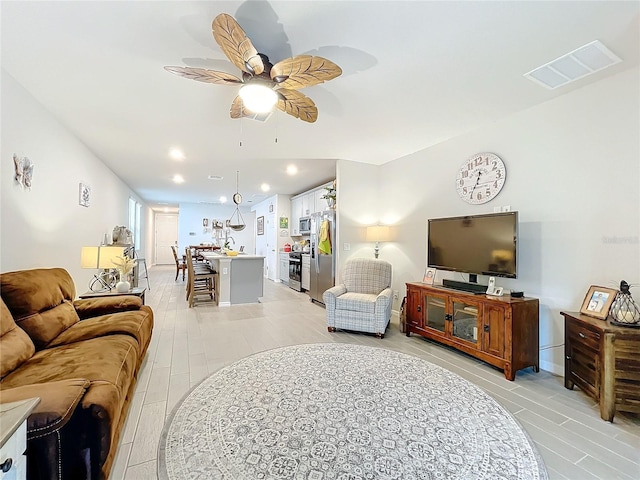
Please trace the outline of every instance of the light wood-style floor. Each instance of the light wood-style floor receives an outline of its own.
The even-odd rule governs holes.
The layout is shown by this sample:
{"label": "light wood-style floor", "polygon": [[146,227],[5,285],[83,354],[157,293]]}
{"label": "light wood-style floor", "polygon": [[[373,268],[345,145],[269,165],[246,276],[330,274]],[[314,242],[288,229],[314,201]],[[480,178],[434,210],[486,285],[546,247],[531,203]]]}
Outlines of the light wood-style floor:
{"label": "light wood-style floor", "polygon": [[282,284],[265,281],[265,294],[260,304],[218,307],[203,301],[189,310],[184,295],[184,281],[174,282],[175,268],[162,266],[149,269],[151,290],[147,292],[146,302],[154,309],[155,326],[150,347],[140,375],[111,476],[112,480],[144,480],[157,478],[157,448],[165,420],[183,396],[209,374],[243,357],[260,351],[294,344],[332,342],[353,343],[392,349],[423,358],[458,374],[482,388],[513,413],[536,443],[552,479],[640,479],[640,417],[618,413],[611,424],[600,419],[597,405],[577,388],[573,392],[564,388],[562,378],[543,371],[535,375],[530,368],[518,373],[515,382],[508,382],[501,372],[476,360],[416,336],[408,338],[399,332],[398,323],[393,320],[383,340],[365,334],[327,333],[324,308],[310,303],[308,295],[294,291]]}

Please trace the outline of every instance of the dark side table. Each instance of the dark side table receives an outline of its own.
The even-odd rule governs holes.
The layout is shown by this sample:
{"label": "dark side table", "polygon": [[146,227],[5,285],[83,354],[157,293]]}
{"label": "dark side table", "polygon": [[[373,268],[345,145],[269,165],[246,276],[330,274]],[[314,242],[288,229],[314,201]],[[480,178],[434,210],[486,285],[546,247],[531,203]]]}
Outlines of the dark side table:
{"label": "dark side table", "polygon": [[110,291],[100,292],[94,292],[90,291],[84,293],[79,296],[80,299],[117,296],[130,295],[134,295],[140,297],[144,306],[145,302],[145,298],[146,288],[139,287],[135,287],[126,292],[118,292],[114,290]]}

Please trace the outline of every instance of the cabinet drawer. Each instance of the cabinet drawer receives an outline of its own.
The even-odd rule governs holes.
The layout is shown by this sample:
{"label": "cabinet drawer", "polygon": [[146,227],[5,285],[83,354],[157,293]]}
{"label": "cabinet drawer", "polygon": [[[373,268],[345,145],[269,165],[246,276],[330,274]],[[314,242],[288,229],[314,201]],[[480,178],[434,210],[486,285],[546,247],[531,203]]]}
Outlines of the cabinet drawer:
{"label": "cabinet drawer", "polygon": [[569,338],[565,341],[572,342],[578,342],[591,348],[596,352],[600,352],[600,345],[601,337],[600,332],[586,328],[584,325],[580,325],[572,321],[567,321],[567,330]]}

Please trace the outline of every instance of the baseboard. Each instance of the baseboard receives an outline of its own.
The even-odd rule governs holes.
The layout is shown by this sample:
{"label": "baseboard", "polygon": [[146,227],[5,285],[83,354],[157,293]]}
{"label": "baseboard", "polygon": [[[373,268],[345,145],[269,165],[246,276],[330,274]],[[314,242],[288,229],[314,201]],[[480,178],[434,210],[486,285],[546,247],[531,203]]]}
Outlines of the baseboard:
{"label": "baseboard", "polygon": [[231,302],[219,302],[218,305],[220,307],[229,307],[231,306]]}

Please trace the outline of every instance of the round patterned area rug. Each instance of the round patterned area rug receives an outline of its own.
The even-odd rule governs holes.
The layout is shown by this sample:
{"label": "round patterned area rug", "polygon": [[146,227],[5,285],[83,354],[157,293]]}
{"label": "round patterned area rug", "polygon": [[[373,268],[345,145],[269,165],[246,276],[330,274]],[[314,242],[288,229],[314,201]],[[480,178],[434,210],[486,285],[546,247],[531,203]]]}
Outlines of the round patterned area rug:
{"label": "round patterned area rug", "polygon": [[214,373],[191,391],[176,408],[165,426],[159,448],[158,474],[161,479],[177,480],[186,478],[254,480],[265,479],[346,480],[400,479],[404,480],[449,479],[547,479],[545,467],[531,440],[510,413],[479,388],[454,373],[416,357],[384,349],[346,344],[308,344],[281,348],[252,355]]}

